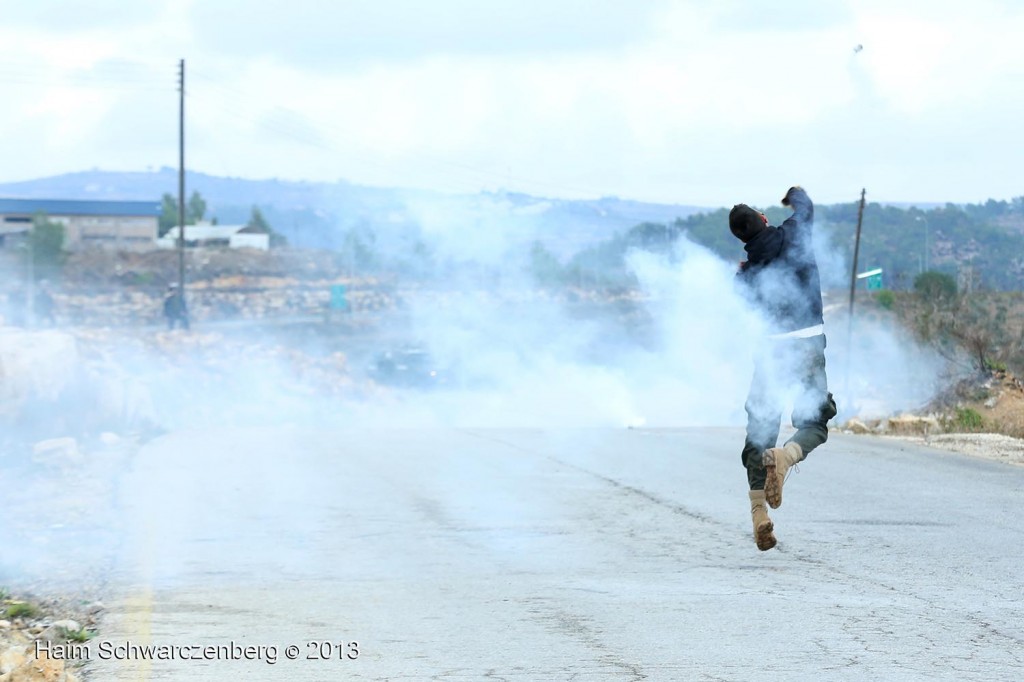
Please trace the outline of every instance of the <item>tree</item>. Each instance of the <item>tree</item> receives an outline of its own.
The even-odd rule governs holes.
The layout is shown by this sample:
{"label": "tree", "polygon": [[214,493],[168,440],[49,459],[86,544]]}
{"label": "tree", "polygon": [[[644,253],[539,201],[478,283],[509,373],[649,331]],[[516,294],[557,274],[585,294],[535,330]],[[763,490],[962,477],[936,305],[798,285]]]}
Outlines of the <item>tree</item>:
{"label": "tree", "polygon": [[914,279],[915,293],[906,312],[920,338],[929,343],[941,354],[954,361],[964,352],[976,371],[985,372],[1015,360],[1021,352],[1020,333],[1011,323],[1010,314],[1013,294],[966,290],[958,292],[955,281],[947,273],[925,272]]}
{"label": "tree", "polygon": [[250,218],[246,225],[246,228],[260,233],[272,234],[272,230],[258,207],[258,206],[253,205]]}
{"label": "tree", "polygon": [[648,222],[644,222],[630,229],[626,236],[626,247],[638,248],[658,253],[666,253],[670,251],[682,228],[676,225],[668,225]]}
{"label": "tree", "polygon": [[285,236],[276,232],[269,224],[258,207],[254,205],[252,211],[250,218],[246,225],[246,229],[252,232],[257,232],[269,235],[269,245],[273,248],[287,246],[287,240]]}
{"label": "tree", "polygon": [[993,369],[1010,339],[1007,321],[1008,309],[1000,300],[977,294],[964,296],[953,320],[951,332],[969,354],[978,370],[985,371]]}
{"label": "tree", "polygon": [[563,275],[561,264],[556,256],[544,246],[541,241],[535,240],[530,248],[529,264],[528,268],[537,283],[544,287],[559,283]]}
{"label": "tree", "polygon": [[63,264],[66,254],[64,247],[66,231],[62,223],[49,220],[45,213],[39,212],[33,216],[33,226],[28,236],[28,242],[34,274],[37,279],[47,277]]}
{"label": "tree", "polygon": [[187,220],[188,224],[195,224],[203,220],[207,207],[207,203],[202,197],[198,191],[194,191],[188,201],[186,209]]}
{"label": "tree", "polygon": [[728,226],[728,209],[720,209],[710,213],[700,213],[689,216],[684,219],[678,219],[673,223],[673,227],[676,231],[686,235],[688,239],[711,250],[729,262],[736,262],[743,254],[743,244],[736,239],[731,233]]}
{"label": "tree", "polygon": [[913,283],[914,291],[926,301],[938,301],[949,300],[957,295],[957,284],[953,277],[945,273],[934,271],[927,271],[916,276]]}
{"label": "tree", "polygon": [[625,268],[625,257],[628,247],[627,237],[618,233],[611,238],[576,253],[570,260],[564,270],[564,280],[581,288],[597,288],[627,286],[635,285],[635,276]]}
{"label": "tree", "polygon": [[366,225],[359,225],[350,229],[345,233],[340,250],[347,265],[349,277],[354,276],[356,272],[364,273],[376,270],[380,267],[380,258],[376,249],[376,234]]}
{"label": "tree", "polygon": [[[173,228],[177,227],[179,223],[178,201],[175,196],[166,192],[162,197],[161,214],[158,220],[159,236],[164,236]],[[198,191],[194,191],[185,206],[185,225],[193,225],[203,220],[207,209],[207,203]]]}
{"label": "tree", "polygon": [[165,193],[162,197],[161,215],[158,220],[159,237],[162,237],[173,228],[178,226],[178,204],[176,198],[169,193]]}

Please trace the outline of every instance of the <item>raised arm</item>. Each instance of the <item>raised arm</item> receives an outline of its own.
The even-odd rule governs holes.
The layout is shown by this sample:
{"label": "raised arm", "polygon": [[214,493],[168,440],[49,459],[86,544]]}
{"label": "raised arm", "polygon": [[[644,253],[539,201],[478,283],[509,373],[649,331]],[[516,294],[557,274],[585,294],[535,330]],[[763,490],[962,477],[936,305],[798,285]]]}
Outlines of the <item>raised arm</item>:
{"label": "raised arm", "polygon": [[781,226],[791,233],[795,241],[804,242],[809,245],[812,237],[811,232],[813,221],[813,204],[803,187],[795,186],[789,189],[782,200],[782,204],[791,208],[795,211]]}

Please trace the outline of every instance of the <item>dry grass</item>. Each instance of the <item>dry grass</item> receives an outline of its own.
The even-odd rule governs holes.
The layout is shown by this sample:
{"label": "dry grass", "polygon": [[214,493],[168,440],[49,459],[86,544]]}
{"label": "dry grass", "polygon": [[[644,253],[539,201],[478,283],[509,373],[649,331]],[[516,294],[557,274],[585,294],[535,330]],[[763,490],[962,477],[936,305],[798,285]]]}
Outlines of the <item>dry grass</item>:
{"label": "dry grass", "polygon": [[973,406],[982,416],[987,426],[986,430],[1018,438],[1024,438],[1024,389],[1011,375],[1003,374],[997,388],[989,399]]}

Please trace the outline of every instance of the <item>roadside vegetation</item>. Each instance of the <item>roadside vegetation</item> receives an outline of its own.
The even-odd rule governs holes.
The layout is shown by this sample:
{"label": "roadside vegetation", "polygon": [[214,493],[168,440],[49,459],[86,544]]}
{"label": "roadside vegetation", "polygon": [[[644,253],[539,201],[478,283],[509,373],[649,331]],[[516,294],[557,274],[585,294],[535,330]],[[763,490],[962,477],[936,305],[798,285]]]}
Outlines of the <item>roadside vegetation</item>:
{"label": "roadside vegetation", "polygon": [[925,272],[915,278],[912,290],[895,292],[887,290],[874,293],[873,304],[897,323],[912,331],[918,342],[938,352],[961,378],[933,399],[925,411],[935,415],[944,431],[962,433],[994,432],[1024,439],[1024,385],[1017,377],[1024,376],[1024,293],[1017,291],[995,291],[978,286],[976,282],[967,282],[963,288],[947,273]]}

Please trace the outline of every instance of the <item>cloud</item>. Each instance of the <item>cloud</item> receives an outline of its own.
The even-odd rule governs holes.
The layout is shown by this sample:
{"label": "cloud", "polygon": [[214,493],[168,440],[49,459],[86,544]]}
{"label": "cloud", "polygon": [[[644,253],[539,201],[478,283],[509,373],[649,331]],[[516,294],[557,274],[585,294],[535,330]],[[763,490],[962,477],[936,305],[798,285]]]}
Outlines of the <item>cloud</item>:
{"label": "cloud", "polygon": [[[550,196],[617,196],[703,205],[732,205],[738,195],[753,203],[775,203],[778,185],[798,181],[816,187],[818,201],[848,200],[866,185],[875,199],[960,201],[1019,195],[1010,158],[1019,156],[1024,54],[1016,37],[1024,30],[1024,13],[1010,3],[980,2],[968,6],[869,2],[844,5],[656,2],[638,8],[622,3],[403,2],[314,4],[307,0],[282,5],[258,2],[148,3],[108,22],[109,2],[75,28],[68,18],[82,13],[77,3],[51,22],[38,10],[12,5],[11,20],[0,27],[0,78],[10,93],[0,124],[18,129],[0,178],[13,179],[111,164],[141,168],[173,160],[175,63],[180,56],[189,60],[188,163],[209,173],[423,187],[462,192],[506,188]],[[37,114],[42,102],[82,103]],[[129,121],[138,134],[117,144]]]}
{"label": "cloud", "polygon": [[[854,13],[850,7],[841,3],[823,3],[812,0],[789,0],[784,4],[772,1],[728,0],[714,4],[715,15],[713,23],[717,28],[728,31],[741,31],[755,34],[767,31],[806,32],[833,29],[849,22]],[[762,40],[754,38],[763,48],[774,49],[775,45],[766,45]]]}
{"label": "cloud", "polygon": [[123,2],[119,0],[35,0],[31,2],[19,2],[15,0],[6,0],[1,3],[5,26],[9,27],[28,28],[35,30],[41,28],[51,31],[74,33],[96,29],[126,28],[135,25],[145,24],[151,19],[153,11],[152,4],[144,2]]}
{"label": "cloud", "polygon": [[255,4],[246,0],[195,3],[191,13],[199,46],[245,59],[270,57],[298,68],[327,72],[341,69],[359,69],[376,62],[408,61],[433,55],[480,55],[558,53],[619,48],[644,38],[652,5],[648,8],[605,0],[565,0],[555,3],[532,0],[448,0],[444,2],[421,2],[417,0],[385,0],[373,2],[322,3],[315,0]]}

